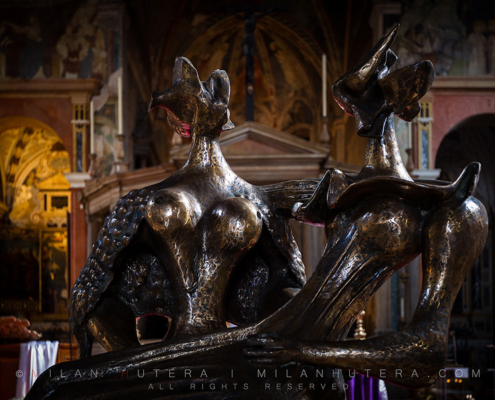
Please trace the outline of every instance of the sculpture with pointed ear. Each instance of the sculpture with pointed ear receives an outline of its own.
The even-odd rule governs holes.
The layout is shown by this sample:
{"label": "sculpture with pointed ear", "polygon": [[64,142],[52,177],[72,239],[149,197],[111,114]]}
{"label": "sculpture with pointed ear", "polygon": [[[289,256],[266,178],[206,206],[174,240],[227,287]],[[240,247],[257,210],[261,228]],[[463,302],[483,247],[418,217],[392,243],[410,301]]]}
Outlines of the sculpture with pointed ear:
{"label": "sculpture with pointed ear", "polygon": [[189,137],[193,135],[217,135],[222,131],[235,128],[229,117],[228,103],[230,96],[230,83],[227,73],[221,69],[213,71],[207,81],[201,82],[196,70],[190,61],[184,57],[178,57],[174,66],[173,83],[171,87],[161,92],[153,92],[148,111],[156,107],[161,107],[167,109],[168,120],[175,132],[184,137]]}
{"label": "sculpture with pointed ear", "polygon": [[391,68],[397,59],[397,57],[390,48],[397,35],[399,24],[387,36],[382,38],[354,68],[339,79],[332,87],[334,97],[341,108],[347,113],[356,118],[358,127],[357,131],[358,135],[368,137],[381,137],[383,133],[383,126],[389,115],[393,112],[406,121],[411,121],[420,111],[419,101],[432,85],[435,76],[434,67],[430,61],[425,61],[390,72]]}

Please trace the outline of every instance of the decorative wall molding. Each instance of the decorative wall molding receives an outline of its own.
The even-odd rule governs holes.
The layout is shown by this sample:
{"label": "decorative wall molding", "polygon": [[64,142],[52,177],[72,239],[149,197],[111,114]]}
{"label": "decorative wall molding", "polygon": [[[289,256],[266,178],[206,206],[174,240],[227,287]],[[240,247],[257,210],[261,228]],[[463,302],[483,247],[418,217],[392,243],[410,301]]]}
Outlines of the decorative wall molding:
{"label": "decorative wall molding", "polygon": [[495,92],[495,76],[470,76],[472,77],[464,76],[437,76],[432,86],[430,91],[434,94],[445,91],[448,92],[457,91],[490,92]]}
{"label": "decorative wall molding", "polygon": [[84,173],[70,172],[72,173],[68,173],[64,174],[64,175],[66,179],[70,184],[70,188],[73,189],[77,189],[84,188],[85,186],[85,181],[90,180],[91,180],[91,178],[88,173]]}
{"label": "decorative wall molding", "polygon": [[165,179],[171,175],[177,170],[173,164],[163,166],[163,165],[131,171],[123,173],[116,173],[100,179],[89,179],[84,182],[86,185],[84,190],[79,194],[78,199],[85,207],[87,216],[93,216],[100,213],[108,213],[114,206],[119,199],[130,191],[137,188],[142,188],[159,182]]}
{"label": "decorative wall molding", "polygon": [[0,98],[65,98],[70,97],[73,104],[84,104],[89,103],[91,96],[98,94],[100,89],[100,79],[72,79],[58,78],[56,79],[0,79]]}

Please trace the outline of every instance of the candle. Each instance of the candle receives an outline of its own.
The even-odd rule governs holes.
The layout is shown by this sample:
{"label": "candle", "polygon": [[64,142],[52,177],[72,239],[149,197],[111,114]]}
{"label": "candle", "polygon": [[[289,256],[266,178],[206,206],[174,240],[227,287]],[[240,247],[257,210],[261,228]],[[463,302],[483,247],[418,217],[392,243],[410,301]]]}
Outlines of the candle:
{"label": "candle", "polygon": [[412,148],[412,122],[408,122],[408,148]]}
{"label": "candle", "polygon": [[322,116],[325,117],[327,116],[327,106],[326,85],[326,54],[323,54],[322,57]]}
{"label": "candle", "polygon": [[94,132],[94,104],[93,100],[91,100],[90,105],[90,154],[95,154]]}
{"label": "candle", "polygon": [[122,76],[119,76],[118,79],[118,134],[122,134],[123,132],[123,95],[122,80]]}

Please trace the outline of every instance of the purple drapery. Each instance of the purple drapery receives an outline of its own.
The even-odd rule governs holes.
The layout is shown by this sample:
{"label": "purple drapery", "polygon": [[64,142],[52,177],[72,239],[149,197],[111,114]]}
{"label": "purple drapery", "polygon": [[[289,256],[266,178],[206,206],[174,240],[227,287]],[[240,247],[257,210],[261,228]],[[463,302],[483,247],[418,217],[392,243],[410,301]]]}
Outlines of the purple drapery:
{"label": "purple drapery", "polygon": [[355,377],[350,381],[348,383],[347,396],[347,400],[384,400],[383,396],[381,396],[380,389],[380,380],[370,377],[356,373]]}

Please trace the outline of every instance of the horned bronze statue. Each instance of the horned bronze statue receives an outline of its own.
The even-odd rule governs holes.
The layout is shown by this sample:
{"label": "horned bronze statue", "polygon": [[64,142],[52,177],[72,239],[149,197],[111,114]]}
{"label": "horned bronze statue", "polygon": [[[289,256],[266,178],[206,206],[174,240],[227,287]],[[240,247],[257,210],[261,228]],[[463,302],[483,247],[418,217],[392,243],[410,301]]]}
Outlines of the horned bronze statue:
{"label": "horned bronze statue", "polygon": [[[206,82],[201,82],[195,69],[187,59],[179,58],[175,65],[172,88],[160,93],[153,92],[150,108],[162,107],[167,110],[168,120],[178,134],[192,139],[189,157],[183,168],[169,178],[151,187],[133,191],[119,201],[114,212],[108,217],[91,254],[72,290],[71,323],[78,342],[82,359],[90,355],[93,338],[97,339],[107,351],[112,351],[139,345],[134,318],[148,314],[159,314],[172,317],[167,339],[192,334],[206,333],[224,328],[227,320],[238,325],[254,322],[269,315],[289,300],[291,292],[283,289],[300,288],[305,282],[305,273],[300,254],[288,225],[292,204],[290,199],[275,200],[279,187],[256,187],[244,181],[233,172],[223,157],[219,143],[220,132],[233,128],[227,107],[230,94],[229,79],[224,71],[215,70]],[[290,183],[281,186],[294,193],[294,199],[308,197],[314,188],[315,182]]]}
{"label": "horned bronze statue", "polygon": [[[365,164],[359,174],[347,174],[330,169],[321,180],[311,179],[257,187],[249,184],[233,173],[222,155],[218,140],[221,131],[232,128],[228,113],[229,81],[225,71],[214,71],[206,82],[200,82],[196,70],[186,58],[176,60],[172,88],[152,95],[150,109],[163,106],[176,133],[193,138],[188,163],[174,175],[157,185],[133,192],[122,198],[106,221],[91,254],[72,290],[71,324],[79,344],[81,360],[55,365],[39,377],[26,399],[111,399],[142,398],[227,399],[270,398],[344,399],[348,369],[378,377],[383,369],[391,371],[385,379],[406,387],[419,388],[433,384],[445,364],[450,313],[461,284],[483,248],[487,235],[487,214],[482,204],[473,197],[481,165],[469,164],[455,183],[414,181],[403,166],[395,136],[392,113],[410,121],[420,111],[419,101],[434,81],[434,68],[428,61],[389,72],[397,57],[390,49],[398,27],[376,45],[356,67],[333,84],[334,97],[343,110],[357,119],[358,134],[368,140]],[[423,279],[419,303],[409,324],[400,332],[360,341],[345,341],[351,325],[380,286],[396,271],[421,254]],[[290,218],[326,227],[327,241],[326,249],[313,275],[306,282],[301,258],[288,224]],[[135,333],[135,317],[152,312],[171,317],[171,328],[162,342],[140,346]],[[90,358],[92,339],[97,340],[110,352]],[[235,323],[239,327],[227,330],[226,321]]]}

